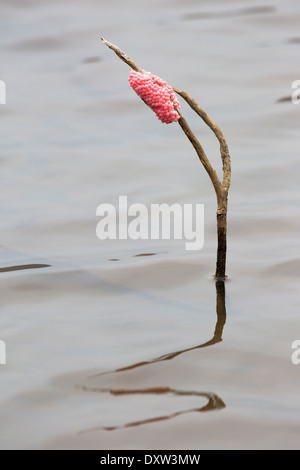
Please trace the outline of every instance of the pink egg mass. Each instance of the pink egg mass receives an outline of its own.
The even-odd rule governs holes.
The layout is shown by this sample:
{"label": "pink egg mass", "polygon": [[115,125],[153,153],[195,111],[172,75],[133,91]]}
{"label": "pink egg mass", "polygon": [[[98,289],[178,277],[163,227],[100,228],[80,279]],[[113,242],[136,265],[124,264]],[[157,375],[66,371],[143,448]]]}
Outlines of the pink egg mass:
{"label": "pink egg mass", "polygon": [[133,89],[146,103],[153,110],[160,121],[167,124],[178,121],[180,117],[174,108],[175,105],[179,110],[180,104],[172,88],[164,81],[161,78],[154,75],[150,72],[143,71],[142,73],[131,70],[128,78],[130,85]]}

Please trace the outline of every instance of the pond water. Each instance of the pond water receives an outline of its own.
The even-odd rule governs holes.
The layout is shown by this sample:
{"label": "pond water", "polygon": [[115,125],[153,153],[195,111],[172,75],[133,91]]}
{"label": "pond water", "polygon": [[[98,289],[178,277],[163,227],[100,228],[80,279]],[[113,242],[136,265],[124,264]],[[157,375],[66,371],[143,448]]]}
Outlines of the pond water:
{"label": "pond water", "polygon": [[[0,339],[6,343],[6,364],[0,365],[1,430],[0,443],[1,449],[299,449],[300,419],[300,365],[292,363],[292,343],[300,337],[299,304],[300,253],[299,248],[299,142],[300,106],[291,102],[292,82],[299,79],[300,9],[298,0],[239,1],[154,0],[150,2],[89,0],[81,2],[1,0],[1,79],[6,83],[6,104],[0,104],[1,140],[0,174],[1,190]],[[99,41],[101,36],[121,47],[139,65],[189,93],[221,127],[228,141],[232,160],[232,184],[229,197],[226,297],[213,281],[216,251],[215,195],[210,181],[178,124],[162,125],[130,88],[127,80],[130,69]],[[103,203],[117,204],[120,195],[126,195],[130,204],[175,203],[205,204],[205,243],[200,251],[186,251],[183,240],[99,240],[96,235],[96,208]],[[218,146],[211,132],[181,99],[181,109],[220,175],[221,165]]]}

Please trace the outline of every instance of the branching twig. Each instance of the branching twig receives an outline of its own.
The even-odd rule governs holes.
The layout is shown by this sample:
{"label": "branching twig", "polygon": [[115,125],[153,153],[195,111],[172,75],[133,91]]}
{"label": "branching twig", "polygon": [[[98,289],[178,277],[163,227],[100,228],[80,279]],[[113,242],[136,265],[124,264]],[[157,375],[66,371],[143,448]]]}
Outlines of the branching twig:
{"label": "branching twig", "polygon": [[220,181],[215,170],[211,165],[205,152],[202,146],[196,137],[184,118],[178,109],[176,110],[180,116],[180,118],[178,122],[184,132],[194,147],[199,158],[210,178],[214,187],[217,196],[222,186]]}
{"label": "branching twig", "polygon": [[132,60],[118,47],[115,45],[107,41],[102,37],[101,38],[102,42],[116,53],[121,60],[122,60],[134,70],[138,72],[143,73],[143,70]]}
{"label": "branching twig", "polygon": [[[222,161],[223,179],[221,183],[202,146],[194,134],[184,118],[177,108],[175,108],[180,117],[178,122],[187,137],[193,146],[200,160],[208,174],[211,180],[215,190],[217,198],[217,224],[218,244],[216,270],[215,276],[217,280],[225,280],[225,276],[227,244],[227,216],[228,194],[231,181],[231,167],[230,156],[226,140],[220,128],[196,102],[186,91],[181,91],[176,88],[172,89],[183,98],[189,105],[203,120],[210,128],[214,133],[219,142]],[[140,73],[144,71],[118,47],[101,38],[104,44],[114,51],[118,56],[122,60],[134,70]]]}
{"label": "branching twig", "polygon": [[211,129],[214,133],[220,144],[220,151],[222,159],[223,167],[223,185],[228,191],[230,186],[231,180],[231,165],[229,151],[227,143],[225,138],[220,128],[186,91],[181,91],[173,87],[173,90],[183,98],[190,106],[203,120]]}

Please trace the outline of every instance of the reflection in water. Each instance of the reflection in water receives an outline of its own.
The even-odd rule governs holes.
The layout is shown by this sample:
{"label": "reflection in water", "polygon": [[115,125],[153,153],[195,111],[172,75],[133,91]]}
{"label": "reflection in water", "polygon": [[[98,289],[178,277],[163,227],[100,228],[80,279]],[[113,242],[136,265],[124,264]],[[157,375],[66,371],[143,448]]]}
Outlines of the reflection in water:
{"label": "reflection in water", "polygon": [[231,10],[204,12],[196,12],[185,15],[183,19],[186,20],[207,19],[214,18],[230,18],[240,16],[263,14],[275,13],[276,9],[271,6],[262,6],[260,7],[252,7],[239,9]]}
{"label": "reflection in water", "polygon": [[[206,404],[199,408],[194,408],[186,410],[180,410],[171,414],[155,417],[133,422],[129,422],[122,425],[114,426],[99,426],[81,431],[80,433],[90,432],[100,430],[113,430],[143,425],[159,421],[171,419],[180,415],[193,412],[202,412],[215,410],[224,408],[226,404],[215,393],[209,392],[188,391],[168,388],[170,387],[157,387],[142,389],[118,389],[88,386],[76,386],[85,392],[108,393],[115,396],[126,395],[140,395],[147,394],[158,395],[169,394],[179,396],[194,396],[203,397],[208,400]],[[178,356],[186,352],[210,346],[222,341],[223,330],[226,320],[225,288],[225,284],[223,280],[218,280],[216,283],[216,306],[217,320],[212,338],[205,342],[193,347],[173,352],[148,361],[140,362],[115,370],[98,374],[92,377],[100,377],[107,374],[115,374],[150,365],[159,362],[173,359]]]}
{"label": "reflection in water", "polygon": [[19,265],[0,268],[0,272],[5,272],[21,270],[32,269],[42,268],[46,267],[50,267],[52,265],[44,264],[29,264],[25,265]]}
{"label": "reflection in water", "polygon": [[78,433],[81,434],[101,430],[105,430],[109,431],[148,424],[160,421],[172,419],[173,418],[187,413],[196,412],[204,412],[224,408],[225,406],[224,402],[215,394],[207,392],[185,391],[173,389],[166,387],[157,387],[153,388],[129,390],[113,389],[103,389],[95,387],[83,387],[80,388],[84,391],[104,393],[109,393],[116,396],[124,395],[147,394],[161,395],[166,394],[170,394],[178,396],[195,396],[207,398],[207,403],[203,406],[199,408],[193,408],[186,410],[181,410],[171,414],[127,423],[123,425],[113,426],[107,426],[105,427],[101,426],[90,428]]}
{"label": "reflection in water", "polygon": [[285,96],[284,96],[280,98],[278,98],[276,102],[279,103],[283,103],[288,102],[289,104],[292,100],[291,101],[291,96],[289,95]]}
{"label": "reflection in water", "polygon": [[138,257],[153,256],[157,254],[158,253],[142,253],[134,255],[134,257]]}
{"label": "reflection in water", "polygon": [[88,57],[83,60],[82,63],[85,64],[100,62],[101,62],[102,58],[98,56],[94,56],[92,57]]}
{"label": "reflection in water", "polygon": [[174,358],[186,352],[205,347],[218,343],[222,341],[222,336],[223,330],[226,320],[225,288],[225,282],[219,279],[216,283],[216,305],[217,321],[215,327],[214,333],[211,339],[199,345],[189,348],[169,353],[154,359],[147,361],[140,362],[121,368],[111,371],[105,372],[98,374],[93,377],[98,377],[104,375],[131,370],[140,367],[152,364],[157,362],[169,360]]}

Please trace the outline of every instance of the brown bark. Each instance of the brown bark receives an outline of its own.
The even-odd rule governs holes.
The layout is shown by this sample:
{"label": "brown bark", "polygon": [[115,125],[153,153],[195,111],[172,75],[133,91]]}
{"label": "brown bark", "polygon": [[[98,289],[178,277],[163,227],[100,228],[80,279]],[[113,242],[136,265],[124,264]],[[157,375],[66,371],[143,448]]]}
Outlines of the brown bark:
{"label": "brown bark", "polygon": [[[186,91],[181,91],[176,88],[172,89],[179,94],[210,128],[214,133],[220,144],[220,151],[222,162],[223,178],[221,183],[202,146],[192,131],[184,118],[177,108],[175,108],[180,117],[178,122],[183,131],[193,146],[201,162],[208,174],[215,190],[217,198],[217,258],[215,276],[216,280],[225,280],[226,276],[227,233],[227,219],[228,193],[231,181],[231,164],[228,146],[225,138],[220,128]],[[143,73],[143,70],[118,47],[101,38],[102,42],[115,52],[119,57],[133,69],[138,72]]]}
{"label": "brown bark", "polygon": [[220,128],[198,104],[190,96],[186,91],[181,91],[175,88],[174,91],[184,98],[191,108],[198,114],[214,133],[220,144],[220,152],[222,161],[223,179],[222,184],[219,180],[215,171],[206,160],[208,160],[202,147],[186,123],[181,116],[179,123],[188,138],[194,147],[213,184],[217,198],[217,257],[215,277],[217,279],[225,280],[226,276],[227,233],[227,219],[228,193],[231,181],[231,164],[228,146],[225,138]]}
{"label": "brown bark", "polygon": [[226,276],[226,265],[227,243],[227,204],[226,207],[217,210],[217,233],[218,243],[217,252],[216,271],[215,275],[216,279],[221,280],[225,280]]}

